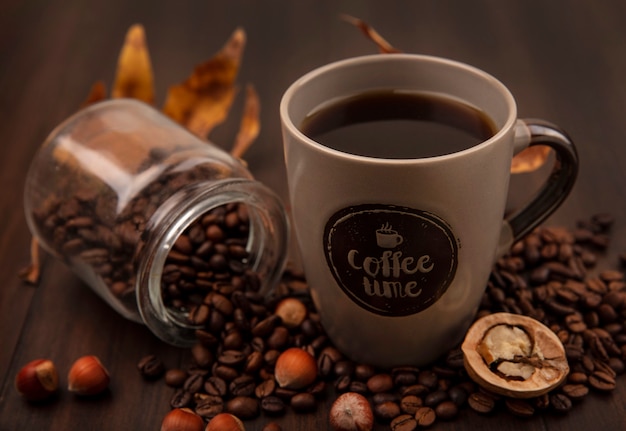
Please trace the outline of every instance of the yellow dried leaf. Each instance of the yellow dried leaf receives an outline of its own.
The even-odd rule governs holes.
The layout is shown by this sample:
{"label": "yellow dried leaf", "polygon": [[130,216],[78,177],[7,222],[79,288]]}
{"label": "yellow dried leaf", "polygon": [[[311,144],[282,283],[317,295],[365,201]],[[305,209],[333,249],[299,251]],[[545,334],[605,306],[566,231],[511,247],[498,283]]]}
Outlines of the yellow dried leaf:
{"label": "yellow dried leaf", "polygon": [[257,137],[260,131],[260,101],[257,93],[253,86],[249,84],[246,89],[246,96],[243,115],[241,121],[239,131],[236,137],[231,153],[235,158],[241,158]]}
{"label": "yellow dried leaf", "polygon": [[519,153],[513,158],[511,166],[511,173],[515,174],[534,171],[540,168],[547,160],[551,150],[549,146],[532,146]]}
{"label": "yellow dried leaf", "polygon": [[93,84],[87,97],[83,102],[80,107],[83,108],[90,105],[101,101],[106,99],[106,87],[104,81],[98,81]]}
{"label": "yellow dried leaf", "polygon": [[348,15],[342,15],[342,19],[352,24],[362,31],[364,35],[374,42],[378,47],[381,53],[398,53],[402,52],[395,48],[390,44],[372,27],[362,20]]}
{"label": "yellow dried leaf", "polygon": [[111,98],[132,98],[140,100],[150,104],[154,103],[154,81],[151,62],[146,40],[144,29],[141,24],[135,24],[130,27],[126,35],[125,40],[119,55],[115,80],[112,90]]}
{"label": "yellow dried leaf", "polygon": [[238,28],[231,36],[222,49],[209,60],[196,66],[192,74],[183,82],[170,88],[162,111],[171,118],[198,136],[206,138],[213,128],[225,120],[231,107],[235,92],[234,86],[246,40],[244,29]]}

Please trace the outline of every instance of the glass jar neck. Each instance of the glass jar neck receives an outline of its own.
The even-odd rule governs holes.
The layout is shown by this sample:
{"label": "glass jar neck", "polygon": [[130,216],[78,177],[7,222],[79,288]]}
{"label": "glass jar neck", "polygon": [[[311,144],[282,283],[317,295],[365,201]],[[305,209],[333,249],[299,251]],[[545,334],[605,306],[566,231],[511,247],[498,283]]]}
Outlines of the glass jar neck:
{"label": "glass jar neck", "polygon": [[182,189],[166,200],[150,219],[143,234],[135,257],[136,271],[136,301],[143,321],[155,335],[172,345],[188,346],[196,342],[195,331],[199,328],[188,319],[187,313],[175,311],[164,303],[163,273],[167,259],[177,240],[191,225],[216,208],[234,203],[246,206],[249,222],[249,230],[245,246],[247,254],[246,269],[258,275],[260,294],[267,295],[277,283],[283,271],[287,255],[289,229],[286,213],[279,198],[269,189],[258,182],[248,179],[227,179],[218,181],[200,182]]}

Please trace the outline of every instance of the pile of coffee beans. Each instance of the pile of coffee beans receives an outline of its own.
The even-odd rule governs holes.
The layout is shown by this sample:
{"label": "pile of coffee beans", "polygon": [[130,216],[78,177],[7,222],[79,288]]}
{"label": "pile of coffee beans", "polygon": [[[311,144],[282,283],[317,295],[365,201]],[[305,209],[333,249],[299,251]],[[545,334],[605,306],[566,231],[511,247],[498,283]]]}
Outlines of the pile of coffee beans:
{"label": "pile of coffee beans", "polygon": [[[456,347],[428,367],[400,366],[385,370],[352,361],[332,345],[323,330],[302,274],[288,270],[270,298],[261,297],[255,287],[258,280],[229,262],[230,246],[240,247],[240,238],[222,224],[227,217],[245,219],[235,207],[225,210],[204,227],[204,240],[192,240],[190,231],[175,250],[193,259],[208,240],[213,244],[226,277],[200,284],[201,276],[172,287],[166,283],[164,294],[172,306],[188,309],[191,321],[199,326],[196,343],[191,349],[192,362],[184,369],[165,369],[154,356],[141,360],[140,370],[148,379],[165,375],[165,382],[175,388],[171,401],[171,408],[188,407],[207,420],[222,412],[229,412],[243,419],[266,418],[270,420],[291,410],[297,413],[315,411],[322,397],[335,397],[344,391],[364,394],[371,403],[376,421],[398,431],[414,430],[441,421],[454,420],[462,409],[470,409],[482,415],[500,411],[524,417],[550,412],[564,413],[581,405],[577,402],[592,392],[609,392],[616,388],[616,377],[624,372],[626,356],[626,282],[623,270],[596,268],[596,264],[608,245],[612,218],[604,214],[577,224],[576,228],[540,227],[512,247],[509,254],[495,263],[477,317],[501,311],[531,316],[552,329],[564,344],[571,371],[565,383],[548,394],[528,399],[514,399],[496,395],[481,388],[467,376],[460,347]],[[290,347],[302,348],[316,359],[317,380],[304,388],[294,389],[280,387],[274,377],[277,358]],[[305,315],[295,323],[282,319],[286,298],[290,299],[290,306],[305,309]],[[216,222],[222,233],[213,228]]]}

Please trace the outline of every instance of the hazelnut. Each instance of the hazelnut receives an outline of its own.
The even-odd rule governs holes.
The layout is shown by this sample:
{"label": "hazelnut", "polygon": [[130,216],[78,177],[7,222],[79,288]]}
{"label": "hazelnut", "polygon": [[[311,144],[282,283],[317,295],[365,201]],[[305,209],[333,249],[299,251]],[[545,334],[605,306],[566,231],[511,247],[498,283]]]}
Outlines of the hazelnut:
{"label": "hazelnut", "polygon": [[221,413],[218,414],[210,420],[205,430],[206,431],[245,431],[244,425],[240,419],[233,415],[228,413]]}
{"label": "hazelnut", "polygon": [[94,395],[103,392],[108,386],[110,381],[110,377],[108,372],[96,356],[83,356],[75,361],[68,374],[68,390],[79,395]]}
{"label": "hazelnut", "polygon": [[293,347],[286,350],[280,354],[276,361],[274,373],[277,382],[281,388],[292,389],[301,389],[313,383],[317,377],[317,364],[314,358],[306,351],[302,349]]}
{"label": "hazelnut", "polygon": [[348,392],[339,396],[334,402],[331,407],[329,416],[330,424],[335,431],[367,431],[372,430],[374,423],[373,413],[370,404],[364,396],[355,392]]}
{"label": "hazelnut", "polygon": [[15,386],[18,392],[25,398],[30,401],[39,401],[47,398],[57,391],[58,387],[58,374],[55,366],[52,361],[45,359],[36,359],[24,365],[18,373],[15,380]]}
{"label": "hazelnut", "polygon": [[283,325],[290,329],[299,327],[307,316],[307,309],[304,303],[297,298],[287,297],[279,302],[274,311],[275,315],[281,317]]}
{"label": "hazelnut", "polygon": [[204,420],[198,415],[188,408],[178,408],[170,411],[163,419],[161,426],[161,431],[203,431],[204,427]]}
{"label": "hazelnut", "polygon": [[564,347],[555,333],[535,319],[525,316],[506,313],[495,313],[477,320],[468,331],[462,346],[465,367],[470,377],[481,386],[495,393],[515,398],[529,398],[545,394],[562,383],[567,376],[569,369]]}

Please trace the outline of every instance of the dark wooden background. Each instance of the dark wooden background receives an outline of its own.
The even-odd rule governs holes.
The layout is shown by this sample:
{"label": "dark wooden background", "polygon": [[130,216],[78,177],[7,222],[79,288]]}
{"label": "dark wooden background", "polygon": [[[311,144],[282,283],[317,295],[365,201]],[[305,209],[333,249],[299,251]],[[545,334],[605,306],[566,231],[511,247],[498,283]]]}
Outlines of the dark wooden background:
{"label": "dark wooden background", "polygon": [[[544,0],[476,0],[354,1],[314,0],[278,1],[44,0],[0,0],[0,304],[0,430],[158,430],[173,391],[161,382],[146,384],[136,372],[137,359],[148,353],[158,353],[170,367],[184,364],[188,353],[162,344],[146,328],[123,319],[98,298],[61,263],[47,259],[39,287],[26,286],[17,278],[17,270],[29,262],[29,234],[22,211],[24,174],[35,151],[53,127],[78,107],[94,81],[101,79],[112,83],[117,56],[127,29],[137,21],[145,26],[155,73],[159,105],[169,85],[183,80],[195,64],[212,56],[238,25],[247,30],[248,42],[238,82],[255,84],[262,102],[262,133],[246,157],[253,175],[287,199],[278,111],[281,94],[292,81],[312,68],[337,59],[376,52],[375,47],[354,28],[339,19],[340,13],[350,13],[374,25],[390,42],[403,51],[451,57],[483,68],[502,80],[516,96],[521,116],[542,117],[567,129],[578,145],[581,161],[580,179],[564,205],[547,222],[568,226],[595,213],[608,212],[616,216],[612,242],[602,266],[617,267],[617,254],[626,250],[626,2],[619,0],[590,1]],[[37,357],[53,358],[61,370],[61,385],[66,385],[66,369],[74,359],[83,354],[98,354],[112,374],[111,393],[96,400],[80,400],[63,391],[52,403],[37,407],[22,401],[12,385],[20,366]],[[524,420],[505,414],[484,418],[466,409],[454,423],[437,423],[433,430],[625,430],[626,377],[621,376],[617,390],[606,396],[591,395],[565,417],[545,416]],[[327,406],[322,404],[316,414],[279,418],[285,430],[328,429]],[[233,108],[229,121],[212,134],[213,141],[228,148],[237,132],[241,97]],[[260,430],[266,419],[246,423],[247,430]]]}

